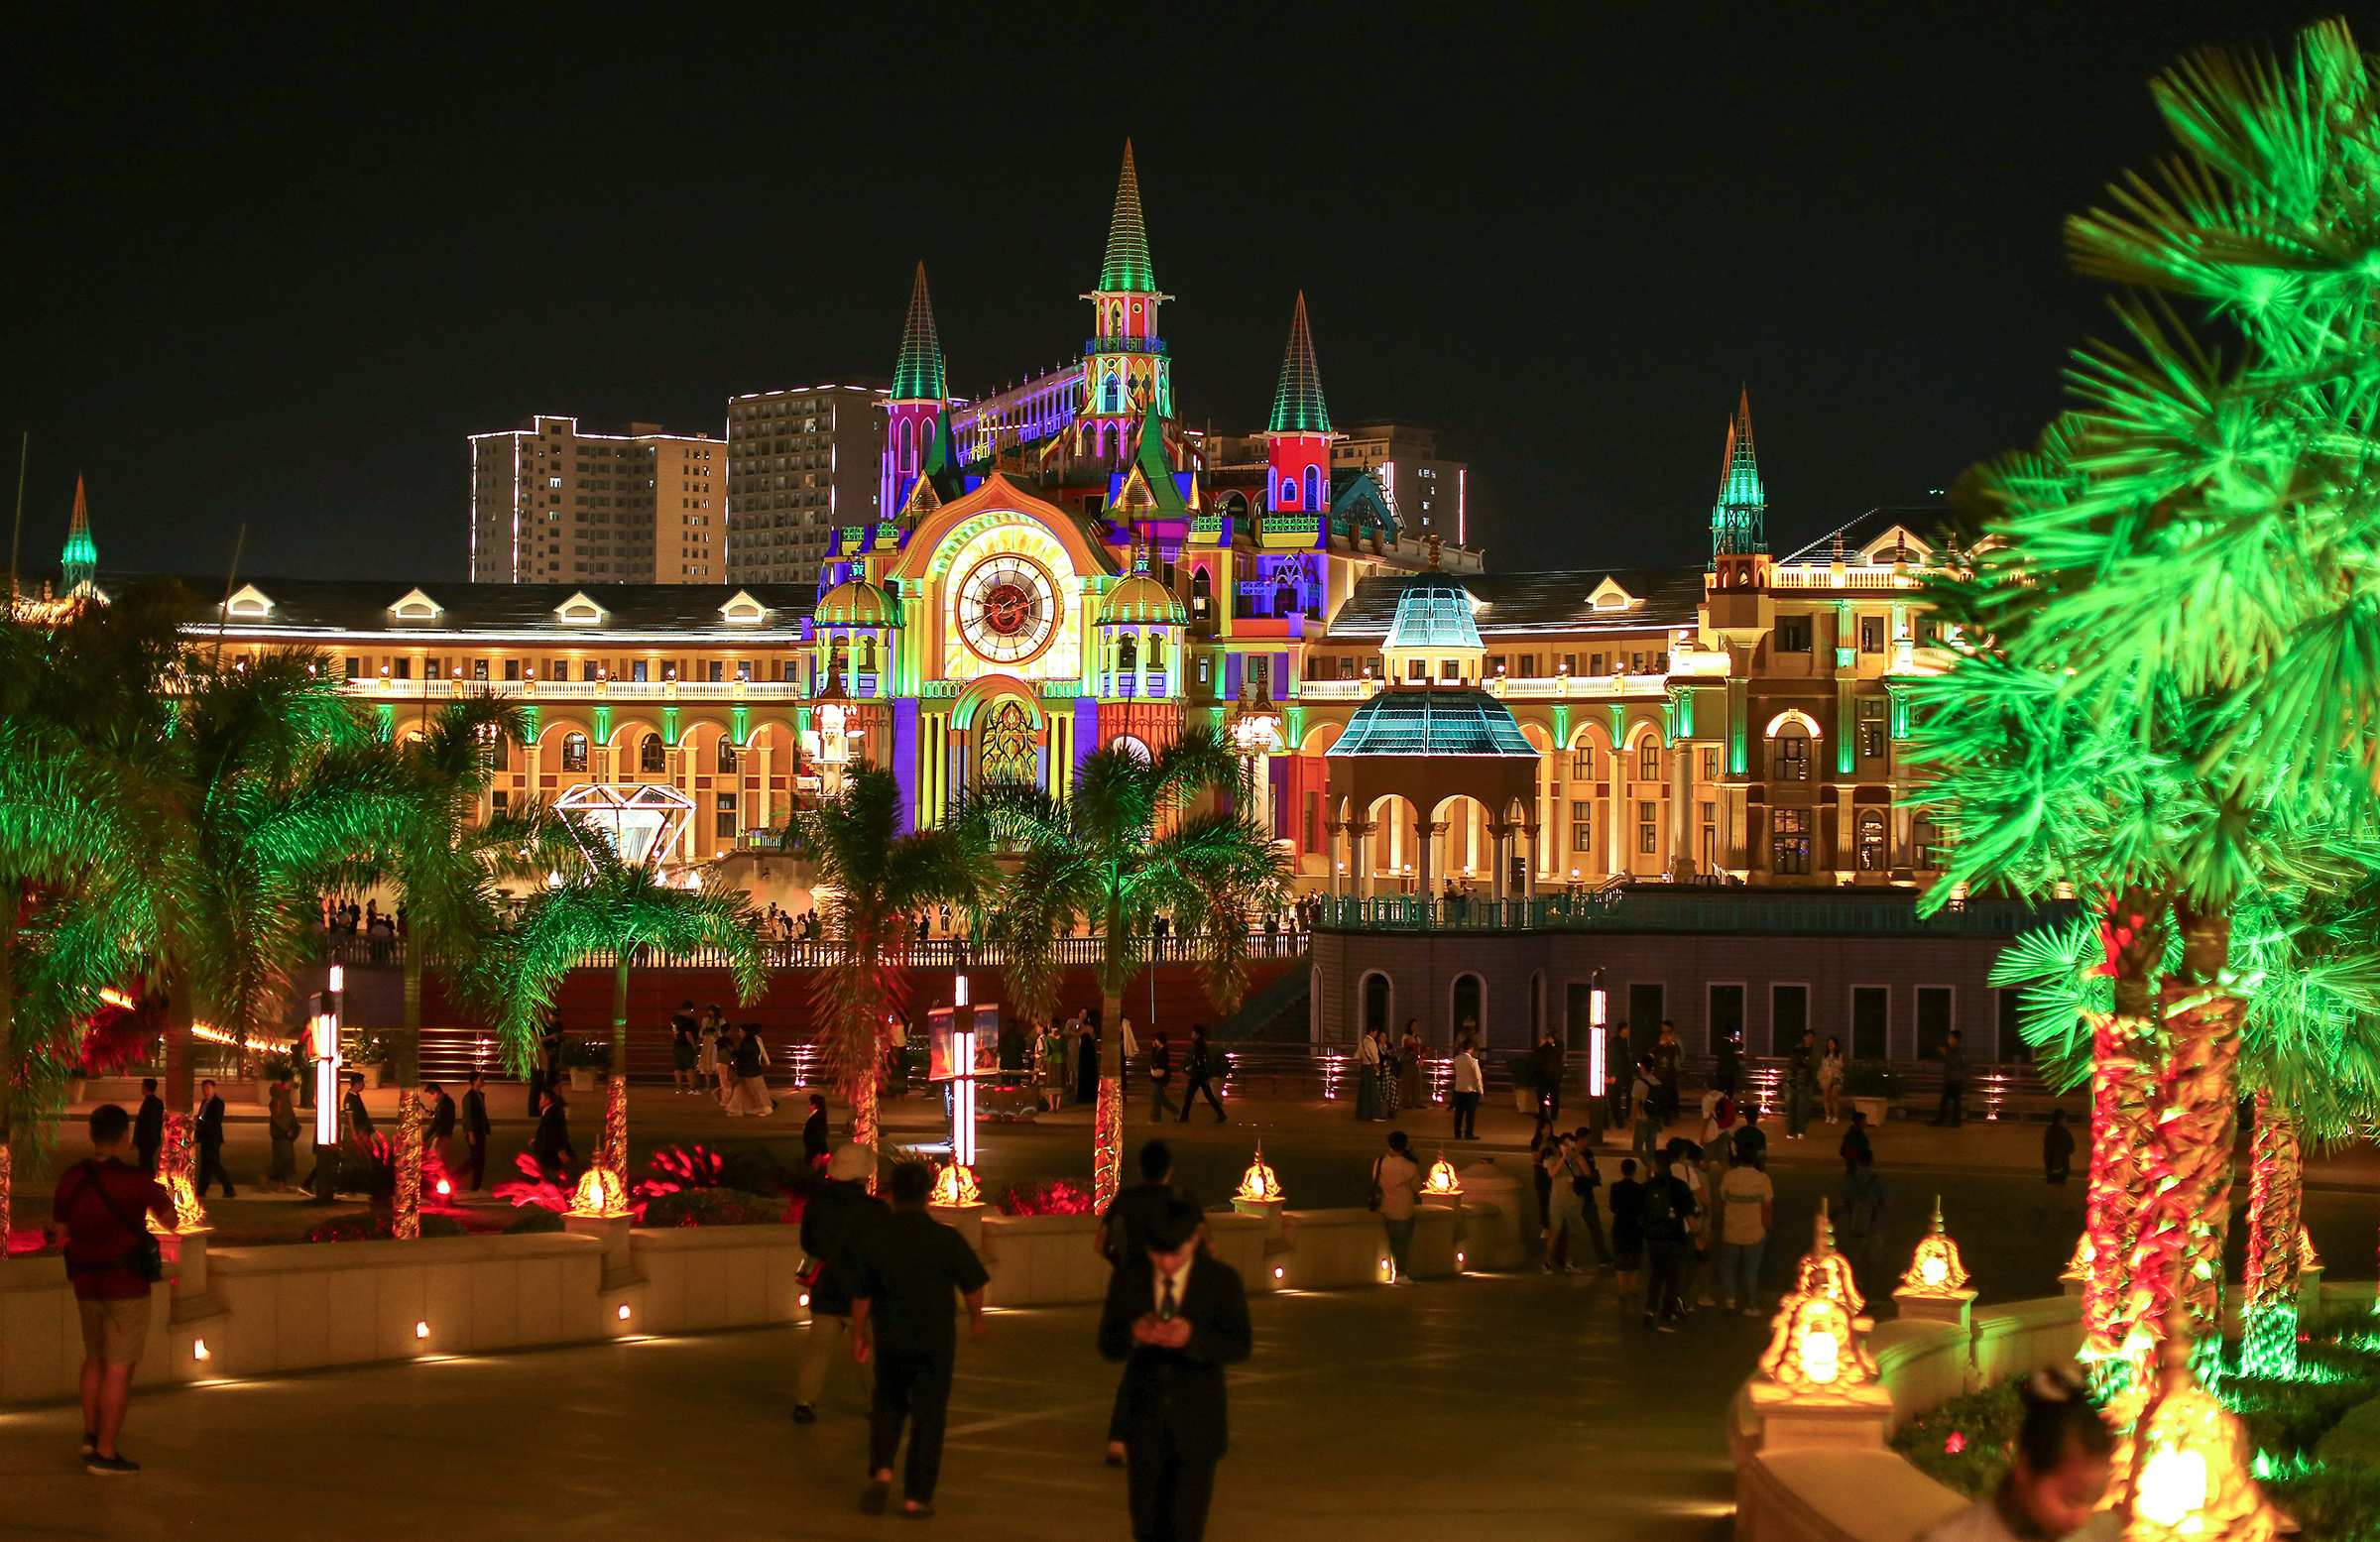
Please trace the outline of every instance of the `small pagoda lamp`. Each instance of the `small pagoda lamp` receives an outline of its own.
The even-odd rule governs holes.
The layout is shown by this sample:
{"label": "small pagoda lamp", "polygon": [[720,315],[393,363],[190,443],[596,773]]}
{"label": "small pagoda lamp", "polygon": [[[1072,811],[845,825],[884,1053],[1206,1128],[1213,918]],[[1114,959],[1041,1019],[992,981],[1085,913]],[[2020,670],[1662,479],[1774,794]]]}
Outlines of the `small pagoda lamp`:
{"label": "small pagoda lamp", "polygon": [[980,1206],[983,1202],[980,1187],[975,1176],[967,1165],[954,1160],[941,1168],[930,1197],[932,1207],[953,1208]]}
{"label": "small pagoda lamp", "polygon": [[2091,1275],[2095,1254],[2089,1231],[2085,1230],[2080,1237],[2070,1263],[2060,1276],[2064,1294],[2072,1296],[2082,1295]]}
{"label": "small pagoda lamp", "polygon": [[2187,1305],[2177,1302],[2167,1317],[2167,1333],[2159,1353],[2158,1390],[2132,1435],[2133,1449],[2117,1471],[2134,1473],[2125,1542],[2272,1542],[2281,1519],[2254,1480],[2251,1467],[2255,1454],[2243,1423],[2198,1383],[2190,1364],[2195,1343]]}
{"label": "small pagoda lamp", "polygon": [[598,1163],[589,1165],[577,1183],[566,1216],[573,1218],[611,1220],[631,1215],[627,1194],[617,1173],[607,1166]]}
{"label": "small pagoda lamp", "polygon": [[1431,1166],[1420,1192],[1424,1198],[1459,1199],[1464,1191],[1457,1172],[1441,1151]]}
{"label": "small pagoda lamp", "polygon": [[[1283,1214],[1285,1197],[1280,1181],[1272,1168],[1264,1160],[1259,1142],[1233,1201],[1235,1213],[1264,1221],[1268,1247],[1285,1238]],[[1274,1279],[1284,1277],[1275,1273]]]}
{"label": "small pagoda lamp", "polygon": [[1893,1413],[1890,1394],[1878,1381],[1878,1367],[1864,1340],[1872,1329],[1848,1259],[1835,1249],[1830,1220],[1823,1200],[1815,1221],[1812,1247],[1799,1262],[1796,1285],[1782,1300],[1750,1393],[1754,1408],[1763,1420],[1763,1450],[1811,1447],[1881,1449]]}
{"label": "small pagoda lamp", "polygon": [[1965,1327],[1976,1292],[1965,1287],[1969,1275],[1963,1263],[1957,1244],[1946,1233],[1940,1197],[1936,1196],[1932,1228],[1917,1245],[1910,1264],[1893,1295],[1903,1318],[1947,1321]]}

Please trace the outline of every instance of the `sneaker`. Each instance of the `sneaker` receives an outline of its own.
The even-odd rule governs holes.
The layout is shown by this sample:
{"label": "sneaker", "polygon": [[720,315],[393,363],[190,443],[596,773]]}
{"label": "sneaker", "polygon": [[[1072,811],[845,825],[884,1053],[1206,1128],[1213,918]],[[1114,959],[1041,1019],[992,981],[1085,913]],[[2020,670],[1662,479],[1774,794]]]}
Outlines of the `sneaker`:
{"label": "sneaker", "polygon": [[1758,1306],[1747,1306],[1742,1309],[1742,1315],[1749,1318],[1760,1318],[1765,1315]]}
{"label": "sneaker", "polygon": [[1705,1307],[1711,1307],[1718,1304],[1715,1300],[1707,1295],[1698,1297],[1698,1305]]}
{"label": "sneaker", "polygon": [[81,1436],[80,1455],[86,1459],[96,1455],[96,1438],[94,1433],[86,1432]]}
{"label": "sneaker", "polygon": [[1563,1272],[1567,1274],[1579,1274],[1584,1272],[1580,1266],[1575,1263],[1566,1262],[1563,1266]]}
{"label": "sneaker", "polygon": [[1554,1271],[1554,1265],[1550,1262],[1543,1262],[1541,1265],[1541,1273],[1551,1275]]}
{"label": "sneaker", "polygon": [[816,1418],[813,1406],[807,1403],[795,1403],[792,1412],[792,1421],[797,1424],[807,1425],[815,1423]]}
{"label": "sneaker", "polygon": [[1731,1298],[1724,1303],[1723,1310],[1726,1312],[1731,1313],[1736,1310],[1736,1303]]}
{"label": "sneaker", "polygon": [[120,1455],[113,1457],[100,1456],[95,1452],[85,1459],[85,1473],[96,1476],[117,1476],[137,1473],[141,1470],[138,1464]]}
{"label": "sneaker", "polygon": [[1667,1322],[1660,1322],[1655,1325],[1655,1331],[1666,1334],[1675,1334],[1678,1330],[1674,1324]]}

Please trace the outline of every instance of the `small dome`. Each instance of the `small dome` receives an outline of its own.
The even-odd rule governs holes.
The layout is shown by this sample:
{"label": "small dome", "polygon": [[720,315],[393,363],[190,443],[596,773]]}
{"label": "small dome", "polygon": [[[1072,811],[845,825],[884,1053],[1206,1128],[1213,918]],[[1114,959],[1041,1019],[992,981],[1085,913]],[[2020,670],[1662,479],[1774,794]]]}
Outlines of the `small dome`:
{"label": "small dome", "polygon": [[1159,582],[1143,573],[1134,573],[1125,578],[1105,596],[1097,617],[1097,625],[1155,623],[1173,625],[1186,625],[1187,612],[1180,600]]}
{"label": "small dome", "polygon": [[818,602],[813,613],[813,623],[818,626],[883,628],[898,625],[898,606],[885,590],[863,579],[853,579],[834,585]]}

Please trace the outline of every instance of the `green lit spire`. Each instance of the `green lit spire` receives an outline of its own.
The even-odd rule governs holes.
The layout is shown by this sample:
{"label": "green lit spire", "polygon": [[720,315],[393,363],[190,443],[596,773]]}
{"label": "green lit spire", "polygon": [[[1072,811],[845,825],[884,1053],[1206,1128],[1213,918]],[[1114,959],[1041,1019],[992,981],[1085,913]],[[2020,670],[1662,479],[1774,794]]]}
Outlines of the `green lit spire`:
{"label": "green lit spire", "polygon": [[78,475],[68,534],[61,559],[64,590],[67,595],[88,592],[95,584],[97,554],[89,524],[83,479]]}
{"label": "green lit spire", "polygon": [[1130,143],[1128,138],[1100,285],[1098,292],[1154,293],[1156,289],[1144,228]]}
{"label": "green lit spire", "polygon": [[1267,431],[1278,433],[1330,433],[1331,426],[1322,391],[1302,292],[1298,296]]}
{"label": "green lit spire", "polygon": [[1739,399],[1739,406],[1728,432],[1724,458],[1722,488],[1712,516],[1713,557],[1726,555],[1749,555],[1765,552],[1765,494],[1756,466],[1748,407],[1748,388]]}
{"label": "green lit spire", "polygon": [[946,398],[945,368],[928,292],[924,264],[918,264],[891,400],[896,401],[940,401]]}

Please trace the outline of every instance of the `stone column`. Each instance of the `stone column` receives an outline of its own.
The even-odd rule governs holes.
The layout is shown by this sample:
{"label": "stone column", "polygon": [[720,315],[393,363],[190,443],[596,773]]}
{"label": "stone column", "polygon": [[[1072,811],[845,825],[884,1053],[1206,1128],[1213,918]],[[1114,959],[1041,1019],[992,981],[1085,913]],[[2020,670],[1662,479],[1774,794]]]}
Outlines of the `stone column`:
{"label": "stone column", "polygon": [[1541,825],[1523,826],[1527,859],[1523,866],[1524,872],[1522,891],[1518,897],[1525,899],[1534,898],[1538,864]]}
{"label": "stone column", "polygon": [[1507,897],[1509,873],[1508,846],[1512,826],[1496,821],[1488,826],[1491,841],[1491,878],[1490,896],[1499,903]]}
{"label": "stone column", "polygon": [[1359,898],[1369,898],[1373,892],[1373,867],[1372,842],[1375,826],[1370,822],[1351,821],[1347,827],[1353,837],[1351,867],[1352,893]]}
{"label": "stone column", "polygon": [[1671,798],[1672,802],[1670,871],[1673,876],[1682,876],[1688,869],[1686,864],[1695,857],[1692,844],[1694,787],[1692,770],[1695,747],[1690,741],[1674,741],[1672,747]]}

